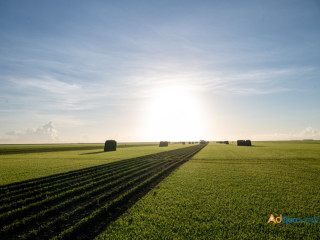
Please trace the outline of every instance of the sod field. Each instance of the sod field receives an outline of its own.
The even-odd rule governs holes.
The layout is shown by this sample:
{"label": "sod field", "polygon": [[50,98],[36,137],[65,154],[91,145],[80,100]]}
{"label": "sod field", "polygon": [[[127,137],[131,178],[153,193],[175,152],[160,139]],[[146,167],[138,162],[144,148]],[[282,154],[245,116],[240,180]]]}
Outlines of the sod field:
{"label": "sod field", "polygon": [[147,144],[143,143],[133,144],[118,144],[118,149],[114,152],[103,152],[104,144],[81,144],[47,145],[0,145],[0,185],[2,185],[34,178],[43,177],[48,175],[55,174],[108,163],[114,161],[141,156],[145,155],[174,149],[182,147],[182,145],[176,144],[172,144],[165,148],[159,148],[157,144]]}
{"label": "sod field", "polygon": [[[168,147],[150,146],[119,147],[116,152],[102,152],[103,145],[97,149],[74,149],[49,151],[47,146],[42,146],[38,152],[21,152],[22,145],[15,150],[19,152],[0,155],[0,172],[1,176],[0,193],[0,239],[186,239],[320,239],[320,141],[298,141],[296,142],[254,142],[252,147],[211,143],[207,145],[185,145],[173,144]],[[281,223],[269,222],[272,214],[276,219],[283,218]],[[66,148],[76,146],[62,146]]]}
{"label": "sod field", "polygon": [[205,144],[174,148],[147,155],[105,163],[96,166],[28,180],[0,186],[0,239],[82,239],[87,240],[95,237],[105,230],[108,225],[133,205],[173,171],[186,162],[205,147]]}
{"label": "sod field", "polygon": [[[152,190],[127,212],[109,226],[106,232],[98,237],[98,239],[237,239],[320,239],[320,141],[303,142],[298,140],[297,142],[254,142],[252,147],[219,144],[211,143]],[[276,217],[289,217],[288,221],[279,223],[267,222],[272,214]],[[293,218],[300,218],[307,223],[290,222]]]}

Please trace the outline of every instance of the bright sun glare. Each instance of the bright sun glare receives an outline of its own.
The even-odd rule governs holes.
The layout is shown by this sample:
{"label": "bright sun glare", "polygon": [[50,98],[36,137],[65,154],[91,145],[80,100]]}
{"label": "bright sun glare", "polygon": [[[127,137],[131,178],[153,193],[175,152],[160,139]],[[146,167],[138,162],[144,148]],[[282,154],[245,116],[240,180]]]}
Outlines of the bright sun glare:
{"label": "bright sun glare", "polygon": [[191,87],[183,86],[171,86],[157,89],[156,93],[148,107],[147,114],[147,122],[145,128],[147,131],[146,135],[149,140],[154,141],[166,140],[173,141],[192,141],[199,140],[203,135],[203,121],[201,111],[202,107],[193,92]]}

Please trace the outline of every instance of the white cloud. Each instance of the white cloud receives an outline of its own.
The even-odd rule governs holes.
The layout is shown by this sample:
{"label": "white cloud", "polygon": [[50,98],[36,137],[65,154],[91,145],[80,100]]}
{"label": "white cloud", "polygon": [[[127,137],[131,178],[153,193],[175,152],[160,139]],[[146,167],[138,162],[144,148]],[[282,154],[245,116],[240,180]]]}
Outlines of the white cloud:
{"label": "white cloud", "polygon": [[304,130],[302,130],[300,134],[302,134],[300,135],[306,138],[311,138],[320,139],[320,134],[319,130],[317,130],[311,127],[309,127],[305,128]]}
{"label": "white cloud", "polygon": [[302,140],[307,139],[320,140],[320,131],[310,126],[300,131],[292,132],[278,132],[267,134],[263,134],[254,136],[253,138],[257,140]]}
{"label": "white cloud", "polygon": [[0,136],[0,142],[3,143],[52,143],[57,141],[58,139],[58,132],[51,121],[46,124],[37,128],[29,129],[25,131],[10,131],[6,133],[5,132],[5,136]]}

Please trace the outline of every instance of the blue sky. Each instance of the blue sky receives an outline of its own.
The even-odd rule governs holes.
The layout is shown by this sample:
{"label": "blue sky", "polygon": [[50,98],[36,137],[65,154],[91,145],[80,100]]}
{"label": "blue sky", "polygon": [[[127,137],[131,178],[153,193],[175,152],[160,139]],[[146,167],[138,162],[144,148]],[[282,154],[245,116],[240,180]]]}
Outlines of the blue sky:
{"label": "blue sky", "polygon": [[320,1],[108,1],[32,1],[0,1],[0,143],[81,142],[100,142],[110,138],[122,141],[196,140],[200,139],[217,140],[234,140],[242,138],[255,140],[320,139],[320,113],[319,109],[320,95],[320,28]]}

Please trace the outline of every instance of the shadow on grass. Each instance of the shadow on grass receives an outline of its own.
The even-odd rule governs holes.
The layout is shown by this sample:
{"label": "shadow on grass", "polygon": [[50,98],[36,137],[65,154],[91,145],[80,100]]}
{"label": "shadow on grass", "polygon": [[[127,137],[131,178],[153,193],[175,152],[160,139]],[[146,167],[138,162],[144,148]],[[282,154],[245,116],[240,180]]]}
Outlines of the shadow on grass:
{"label": "shadow on grass", "polygon": [[79,155],[86,155],[95,154],[104,153],[104,151],[97,151],[99,152],[95,152],[83,153]]}
{"label": "shadow on grass", "polygon": [[255,145],[247,146],[239,146],[235,145],[238,147],[251,147],[249,148],[254,147],[266,147],[264,146],[259,146]]}

